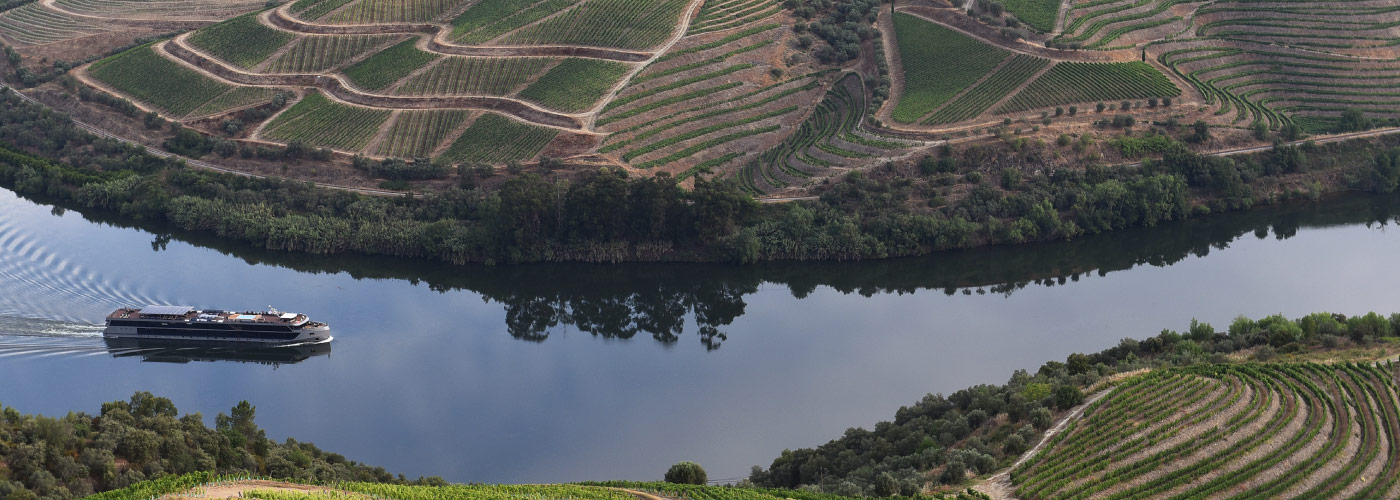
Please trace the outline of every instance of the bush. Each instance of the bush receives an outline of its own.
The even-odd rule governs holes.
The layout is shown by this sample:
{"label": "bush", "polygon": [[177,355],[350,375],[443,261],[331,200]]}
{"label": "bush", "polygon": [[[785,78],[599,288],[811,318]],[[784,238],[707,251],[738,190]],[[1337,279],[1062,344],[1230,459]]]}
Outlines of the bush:
{"label": "bush", "polygon": [[687,461],[683,461],[675,464],[665,473],[664,480],[670,483],[703,485],[707,483],[708,479],[705,471],[698,463]]}
{"label": "bush", "polygon": [[1052,415],[1048,408],[1040,407],[1031,411],[1029,419],[1032,426],[1038,430],[1044,430],[1049,428],[1053,422]]}

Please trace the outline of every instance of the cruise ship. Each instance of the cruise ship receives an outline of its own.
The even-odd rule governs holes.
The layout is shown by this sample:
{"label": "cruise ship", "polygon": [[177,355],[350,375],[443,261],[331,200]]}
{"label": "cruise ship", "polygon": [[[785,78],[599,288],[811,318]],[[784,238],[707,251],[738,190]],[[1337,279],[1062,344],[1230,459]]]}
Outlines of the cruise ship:
{"label": "cruise ship", "polygon": [[111,339],[121,338],[151,340],[207,342],[246,342],[267,345],[281,345],[328,342],[332,339],[329,324],[311,321],[305,314],[283,313],[271,308],[260,312],[237,312],[217,310],[198,310],[189,306],[152,306],[139,308],[120,308],[107,316],[104,337]]}

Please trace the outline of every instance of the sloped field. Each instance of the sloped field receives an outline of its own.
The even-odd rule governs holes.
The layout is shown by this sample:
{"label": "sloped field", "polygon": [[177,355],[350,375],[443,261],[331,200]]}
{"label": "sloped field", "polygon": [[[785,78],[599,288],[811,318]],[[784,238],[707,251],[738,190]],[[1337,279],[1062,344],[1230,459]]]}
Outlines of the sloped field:
{"label": "sloped field", "polygon": [[1017,496],[1024,499],[1347,498],[1395,498],[1400,471],[1400,416],[1397,412],[1395,369],[1388,363],[1380,364],[1325,364],[1212,365],[1156,372],[1129,380],[1086,410],[1084,417],[1056,436],[1047,448],[1012,471]]}
{"label": "sloped field", "polygon": [[11,43],[18,45],[43,45],[82,37],[107,31],[102,27],[82,20],[75,17],[45,9],[36,2],[0,13],[0,34]]}
{"label": "sloped field", "polygon": [[915,145],[903,141],[874,136],[857,128],[866,113],[865,92],[858,75],[850,74],[840,80],[796,131],[777,146],[760,154],[741,168],[736,175],[743,186],[753,194],[774,192],[791,186],[804,184],[814,176],[831,173],[837,170],[859,167],[881,158],[907,151]]}

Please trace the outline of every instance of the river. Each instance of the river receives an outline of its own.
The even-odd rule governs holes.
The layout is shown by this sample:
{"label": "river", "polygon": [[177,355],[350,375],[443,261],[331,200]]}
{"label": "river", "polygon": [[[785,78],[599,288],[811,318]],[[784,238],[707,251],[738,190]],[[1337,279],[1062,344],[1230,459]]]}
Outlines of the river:
{"label": "river", "polygon": [[[145,390],[172,399],[183,413],[200,411],[208,423],[244,398],[257,406],[257,421],[276,440],[289,436],[412,477],[437,474],[451,481],[544,482],[615,479],[656,480],[676,460],[697,460],[717,479],[740,479],[752,465],[766,465],[784,449],[819,445],[853,427],[868,427],[929,392],[948,393],[973,384],[1005,382],[1015,369],[1035,370],[1045,361],[1113,346],[1120,338],[1153,336],[1163,328],[1184,329],[1193,317],[1224,328],[1235,315],[1301,314],[1324,310],[1349,314],[1400,311],[1399,198],[1354,198],[1263,209],[1067,242],[938,254],[924,258],[858,263],[778,263],[744,267],[686,264],[480,266],[458,267],[359,257],[309,257],[262,251],[209,238],[117,224],[98,215],[66,211],[0,191],[0,403],[27,413],[99,412],[99,404]],[[234,309],[277,307],[331,322],[336,339],[329,348],[280,353],[108,347],[100,337],[101,319],[115,307],[151,303]]]}

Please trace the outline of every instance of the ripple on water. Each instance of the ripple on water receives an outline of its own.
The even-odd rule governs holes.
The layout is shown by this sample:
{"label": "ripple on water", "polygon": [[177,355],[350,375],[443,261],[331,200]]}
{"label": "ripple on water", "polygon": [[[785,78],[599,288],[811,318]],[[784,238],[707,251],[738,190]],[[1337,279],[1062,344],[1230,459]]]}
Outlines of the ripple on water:
{"label": "ripple on water", "polygon": [[[134,287],[94,269],[84,268],[64,247],[50,247],[50,241],[34,237],[41,231],[53,230],[49,226],[57,216],[41,211],[34,210],[34,206],[16,198],[0,199],[0,316],[53,320],[70,324],[92,326],[117,307],[169,303],[169,301],[137,291]],[[0,335],[6,335],[5,322],[0,317]]]}

